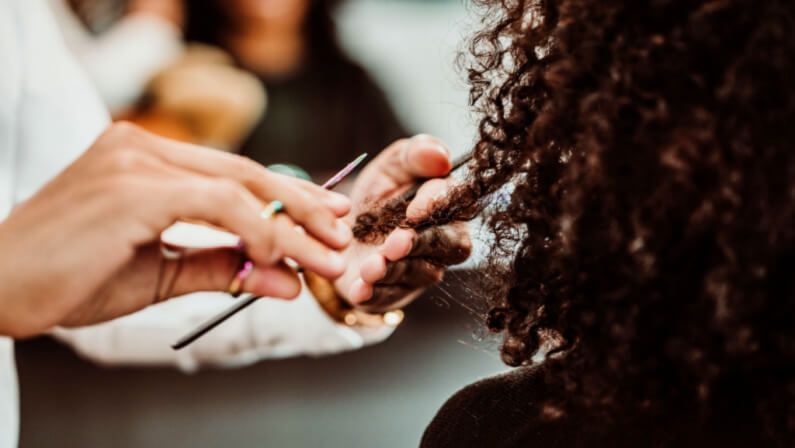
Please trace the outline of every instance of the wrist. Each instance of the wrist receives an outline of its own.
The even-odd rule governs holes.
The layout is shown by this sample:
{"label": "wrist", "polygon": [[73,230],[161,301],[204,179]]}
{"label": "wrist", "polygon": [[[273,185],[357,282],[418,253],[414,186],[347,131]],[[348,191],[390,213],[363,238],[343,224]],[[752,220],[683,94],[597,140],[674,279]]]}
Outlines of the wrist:
{"label": "wrist", "polygon": [[39,325],[35,313],[31,312],[30,307],[25,306],[27,299],[24,293],[24,281],[16,270],[14,264],[19,263],[22,256],[17,248],[13,246],[14,231],[9,226],[8,219],[0,221],[0,245],[4,250],[4,256],[0,261],[0,335],[16,339],[22,338],[34,335]]}
{"label": "wrist", "polygon": [[26,299],[12,291],[3,290],[0,294],[0,322],[0,336],[5,336],[14,339],[21,339],[35,336],[44,332],[49,328],[41,317],[26,303]]}

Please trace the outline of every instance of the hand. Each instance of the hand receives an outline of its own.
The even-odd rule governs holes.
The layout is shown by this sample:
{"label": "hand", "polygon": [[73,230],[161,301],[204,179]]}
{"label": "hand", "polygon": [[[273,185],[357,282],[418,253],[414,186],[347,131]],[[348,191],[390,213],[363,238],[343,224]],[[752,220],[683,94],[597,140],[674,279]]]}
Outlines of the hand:
{"label": "hand", "polygon": [[[0,223],[0,247],[4,248],[0,264],[0,333],[18,337],[36,334],[56,325],[87,325],[127,314],[152,303],[160,259],[158,251],[159,234],[177,220],[189,219],[211,223],[240,235],[256,267],[242,289],[260,295],[287,298],[295,297],[301,289],[297,274],[282,262],[285,256],[329,279],[343,274],[346,264],[336,251],[347,246],[352,237],[350,229],[340,218],[351,209],[348,199],[311,184],[273,173],[246,158],[160,138],[125,123],[111,126],[86,153]],[[242,254],[229,249],[204,253],[188,259],[174,285],[173,296],[201,290],[223,290],[229,285]],[[278,199],[284,203],[286,212],[264,221],[260,216],[264,203]],[[307,232],[296,229],[299,223]]]}
{"label": "hand", "polygon": [[[440,281],[446,266],[463,262],[472,250],[466,223],[457,222],[445,226],[425,228],[419,232],[409,229],[396,229],[383,240],[373,245],[355,241],[343,252],[349,268],[335,283],[337,292],[358,308],[370,311],[381,311],[402,307],[417,297],[423,289]],[[403,193],[411,187],[418,178],[430,178],[448,175],[451,168],[449,152],[438,140],[427,136],[418,136],[409,140],[400,140],[386,149],[364,169],[354,184],[350,196],[354,207],[346,219],[351,222],[361,213]],[[407,209],[407,220],[417,222],[428,215],[437,199],[443,196],[449,181],[437,178],[424,183]]]}

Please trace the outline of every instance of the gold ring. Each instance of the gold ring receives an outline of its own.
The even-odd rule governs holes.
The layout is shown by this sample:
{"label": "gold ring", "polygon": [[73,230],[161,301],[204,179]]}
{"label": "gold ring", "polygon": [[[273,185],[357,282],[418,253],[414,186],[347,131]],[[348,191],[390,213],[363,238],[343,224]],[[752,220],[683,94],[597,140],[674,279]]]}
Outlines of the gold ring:
{"label": "gold ring", "polygon": [[279,212],[283,211],[284,207],[281,201],[276,200],[269,203],[262,211],[259,215],[264,219],[269,219]]}
{"label": "gold ring", "polygon": [[252,261],[246,260],[240,270],[236,274],[228,288],[228,293],[234,296],[239,295],[243,286],[243,284],[253,270],[254,265]]}

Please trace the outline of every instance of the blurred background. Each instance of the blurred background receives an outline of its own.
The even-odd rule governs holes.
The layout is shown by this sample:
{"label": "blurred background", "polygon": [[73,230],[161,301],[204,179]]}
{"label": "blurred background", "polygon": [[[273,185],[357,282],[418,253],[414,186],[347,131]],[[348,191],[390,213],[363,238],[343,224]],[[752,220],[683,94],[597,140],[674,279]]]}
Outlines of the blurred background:
{"label": "blurred background", "polygon": [[[290,164],[318,182],[364,151],[373,154],[396,139],[423,132],[442,138],[457,155],[470,149],[477,125],[468,110],[465,76],[456,69],[455,58],[476,26],[470,6],[462,0],[49,0],[68,44],[95,83],[114,118],[131,120],[161,135],[243,154],[265,164]],[[496,341],[485,336],[470,273],[464,269],[448,273],[444,284],[429,291],[406,310],[406,320],[386,342],[340,355],[264,361],[243,369],[205,369],[189,375],[170,368],[100,367],[78,358],[74,352],[45,337],[17,343],[22,418],[21,447],[217,447],[280,446],[297,447],[416,447],[425,427],[442,403],[455,391],[480,378],[505,370],[496,354]]]}

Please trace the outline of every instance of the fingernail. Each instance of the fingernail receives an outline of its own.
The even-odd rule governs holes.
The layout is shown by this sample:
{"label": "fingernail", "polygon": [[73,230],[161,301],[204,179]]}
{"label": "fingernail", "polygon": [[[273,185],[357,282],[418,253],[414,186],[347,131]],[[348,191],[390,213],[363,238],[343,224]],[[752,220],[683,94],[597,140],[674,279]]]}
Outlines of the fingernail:
{"label": "fingernail", "polygon": [[344,272],[346,265],[344,258],[339,254],[335,252],[329,252],[328,257],[329,268],[336,272]]}
{"label": "fingernail", "polygon": [[445,146],[441,144],[435,143],[437,140],[431,136],[427,134],[418,134],[409,139],[414,142],[421,140],[427,140],[433,145],[432,147],[439,152],[449,158],[450,154],[449,149]]}
{"label": "fingernail", "polygon": [[449,159],[450,154],[449,149],[442,145],[436,144],[438,145],[434,145],[434,149],[438,151],[446,157],[448,157]]}
{"label": "fingernail", "polygon": [[426,139],[430,138],[430,135],[422,133],[412,136],[410,140],[412,141],[416,141],[422,139]]}
{"label": "fingernail", "polygon": [[[397,229],[390,234],[386,239],[382,245],[378,249],[379,253],[383,254],[388,246],[393,243],[389,242],[394,238],[397,238],[398,232],[410,232],[407,230],[401,229]],[[407,253],[411,253],[414,245],[414,235],[412,234],[409,240],[408,250]]]}
{"label": "fingernail", "polygon": [[350,204],[350,199],[346,196],[342,194],[334,192],[329,191],[329,195],[331,202],[332,202],[337,205],[342,205],[346,206]]}
{"label": "fingernail", "polygon": [[414,239],[412,234],[412,238],[410,238],[407,252],[405,253],[407,254],[411,253],[412,250],[414,245]]}
{"label": "fingernail", "polygon": [[360,277],[352,284],[350,289],[349,296],[354,303],[360,303],[366,301],[372,297],[372,289],[369,294],[364,294],[360,297],[356,297],[358,291],[366,289],[366,283]]}

